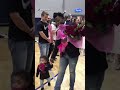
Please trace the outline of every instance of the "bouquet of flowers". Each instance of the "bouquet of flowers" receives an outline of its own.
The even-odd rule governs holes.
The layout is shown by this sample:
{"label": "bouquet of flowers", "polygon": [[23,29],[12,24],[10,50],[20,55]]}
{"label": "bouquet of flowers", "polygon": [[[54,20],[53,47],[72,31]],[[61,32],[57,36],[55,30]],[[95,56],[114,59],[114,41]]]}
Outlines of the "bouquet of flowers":
{"label": "bouquet of flowers", "polygon": [[66,30],[64,31],[65,35],[66,35],[71,38],[76,40],[80,40],[81,38],[81,34],[80,33],[82,30],[83,25],[81,24],[77,24],[79,25],[72,25],[68,26],[70,25],[66,26]]}
{"label": "bouquet of flowers", "polygon": [[94,1],[88,0],[86,3],[86,18],[87,16],[86,27],[89,28],[94,29],[101,32],[102,31],[103,32],[107,32],[105,31],[109,29],[108,28],[112,25],[110,21],[109,14],[110,11],[113,6],[113,0],[92,0]]}
{"label": "bouquet of flowers", "polygon": [[45,64],[42,63],[38,65],[39,70],[43,73],[45,73]]}

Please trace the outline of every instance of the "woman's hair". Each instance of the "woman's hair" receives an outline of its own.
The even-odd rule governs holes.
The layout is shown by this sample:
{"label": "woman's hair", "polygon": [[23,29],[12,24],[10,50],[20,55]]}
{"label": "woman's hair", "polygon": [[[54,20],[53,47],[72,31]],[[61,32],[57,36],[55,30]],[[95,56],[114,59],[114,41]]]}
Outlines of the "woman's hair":
{"label": "woman's hair", "polygon": [[47,61],[49,61],[48,57],[46,56],[41,56],[40,59],[42,58]]}
{"label": "woman's hair", "polygon": [[58,16],[64,19],[64,14],[60,12],[56,13],[54,13],[53,16],[54,19]]}

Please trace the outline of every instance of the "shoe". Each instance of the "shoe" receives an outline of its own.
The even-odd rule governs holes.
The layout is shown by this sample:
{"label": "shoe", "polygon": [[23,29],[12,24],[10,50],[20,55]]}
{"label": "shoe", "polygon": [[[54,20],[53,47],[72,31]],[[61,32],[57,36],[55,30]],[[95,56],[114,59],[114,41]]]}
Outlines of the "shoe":
{"label": "shoe", "polygon": [[68,89],[71,90],[75,90],[73,89]]}
{"label": "shoe", "polygon": [[41,90],[44,90],[44,88],[41,88]]}
{"label": "shoe", "polygon": [[51,83],[49,81],[48,86],[51,86]]}
{"label": "shoe", "polygon": [[71,90],[75,90],[72,88],[68,89]]}
{"label": "shoe", "polygon": [[54,59],[50,59],[51,62],[54,63]]}

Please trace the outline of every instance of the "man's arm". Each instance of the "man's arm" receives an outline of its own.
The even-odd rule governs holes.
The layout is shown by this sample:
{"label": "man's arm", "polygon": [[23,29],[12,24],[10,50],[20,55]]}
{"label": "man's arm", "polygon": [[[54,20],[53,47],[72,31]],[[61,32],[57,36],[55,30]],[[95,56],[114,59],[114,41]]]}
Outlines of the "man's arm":
{"label": "man's arm", "polygon": [[33,9],[31,10],[32,16],[33,27],[34,25],[35,27],[35,13]]}
{"label": "man's arm", "polygon": [[50,42],[50,39],[46,38],[48,37],[42,32],[44,31],[39,31],[39,33],[41,37],[49,42]]}
{"label": "man's arm", "polygon": [[32,32],[31,28],[29,27],[19,14],[18,12],[13,12],[9,14],[11,19],[12,19],[13,23],[21,30],[29,34]]}

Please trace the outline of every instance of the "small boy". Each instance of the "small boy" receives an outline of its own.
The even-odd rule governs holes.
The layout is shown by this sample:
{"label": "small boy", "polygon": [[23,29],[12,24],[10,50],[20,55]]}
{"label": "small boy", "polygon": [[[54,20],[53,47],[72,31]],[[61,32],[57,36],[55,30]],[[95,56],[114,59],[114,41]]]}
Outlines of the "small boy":
{"label": "small boy", "polygon": [[12,74],[11,79],[11,90],[34,90],[34,87],[31,87],[32,80],[30,74],[30,73],[23,71],[19,71],[21,72],[16,72]]}
{"label": "small boy", "polygon": [[48,86],[51,86],[50,82],[50,78],[49,71],[52,67],[53,69],[53,64],[48,62],[49,61],[47,57],[45,56],[41,56],[40,59],[40,63],[37,68],[37,71],[36,76],[37,78],[40,73],[40,78],[41,90],[44,90],[44,84],[43,86],[44,80],[45,79],[47,79],[48,83]]}

